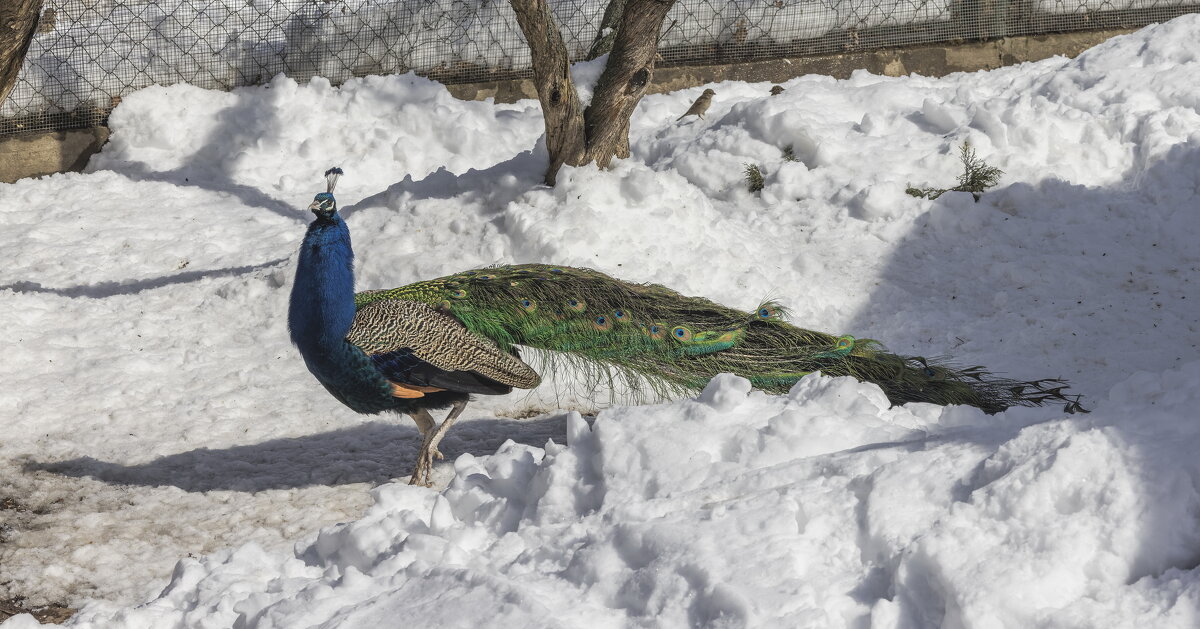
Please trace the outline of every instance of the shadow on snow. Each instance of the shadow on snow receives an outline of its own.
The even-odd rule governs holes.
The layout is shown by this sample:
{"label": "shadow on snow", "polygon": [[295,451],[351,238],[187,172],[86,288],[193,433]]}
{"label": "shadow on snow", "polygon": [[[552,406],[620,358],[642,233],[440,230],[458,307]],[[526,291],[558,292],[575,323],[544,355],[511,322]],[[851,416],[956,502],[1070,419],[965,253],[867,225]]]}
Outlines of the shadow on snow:
{"label": "shadow on snow", "polygon": [[[417,429],[407,420],[402,423],[371,422],[350,428],[300,437],[276,439],[255,444],[218,449],[201,448],[162,457],[144,464],[126,465],[84,457],[56,462],[28,462],[25,471],[38,471],[73,477],[89,477],[115,485],[148,486],[174,486],[189,492],[222,490],[252,492],[313,486],[364,483],[375,485],[408,477],[414,468],[421,439]],[[507,440],[542,448],[549,439],[565,444],[567,412],[527,420],[495,419],[468,420],[456,423],[439,446],[446,460],[435,465],[447,465],[464,452],[478,457],[493,454]]]}
{"label": "shadow on snow", "polygon": [[183,284],[210,278],[229,277],[245,274],[286,263],[289,258],[281,258],[258,264],[218,269],[188,271],[171,275],[125,282],[119,281],[108,281],[62,288],[46,287],[37,282],[27,281],[19,281],[0,286],[0,291],[9,290],[18,293],[33,293],[52,294],[69,298],[83,297],[99,299],[121,295],[129,295],[177,284]]}

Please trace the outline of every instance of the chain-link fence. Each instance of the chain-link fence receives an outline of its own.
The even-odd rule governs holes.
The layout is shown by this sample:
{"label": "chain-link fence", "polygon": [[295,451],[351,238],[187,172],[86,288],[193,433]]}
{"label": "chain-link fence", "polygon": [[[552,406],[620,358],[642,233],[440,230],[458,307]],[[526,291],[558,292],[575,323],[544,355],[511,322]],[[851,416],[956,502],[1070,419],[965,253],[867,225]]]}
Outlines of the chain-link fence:
{"label": "chain-link fence", "polygon": [[[186,82],[200,87],[225,89],[264,82],[280,72],[302,81],[318,74],[338,83],[354,76],[412,71],[449,84],[528,76],[530,56],[507,0],[48,0],[16,86],[0,108],[0,135],[98,125],[122,95],[148,85]],[[660,42],[661,65],[706,64],[835,53],[927,43],[972,41],[1017,35],[1139,26],[1200,10],[1200,0],[679,0],[665,21]],[[549,0],[570,52],[582,59],[597,36],[607,0]]]}

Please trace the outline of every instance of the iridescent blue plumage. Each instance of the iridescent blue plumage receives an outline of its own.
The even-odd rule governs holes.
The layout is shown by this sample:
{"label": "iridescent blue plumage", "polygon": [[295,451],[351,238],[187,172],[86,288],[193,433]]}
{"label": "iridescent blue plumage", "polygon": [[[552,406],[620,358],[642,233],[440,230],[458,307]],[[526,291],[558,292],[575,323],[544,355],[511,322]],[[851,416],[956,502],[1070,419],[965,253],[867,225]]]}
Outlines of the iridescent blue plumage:
{"label": "iridescent blue plumage", "polygon": [[308,368],[333,395],[353,410],[364,413],[376,413],[393,407],[390,386],[363,352],[344,341],[355,316],[354,300],[353,255],[348,228],[337,212],[331,195],[323,193],[328,199],[314,200],[314,211],[319,216],[309,227],[301,247],[298,267],[289,305],[289,331]]}
{"label": "iridescent blue plumage", "polygon": [[317,194],[310,208],[317,217],[309,226],[301,246],[297,270],[289,305],[289,331],[309,370],[336,398],[357,412],[371,414],[386,411],[412,412],[422,408],[444,408],[466,395],[450,394],[436,395],[420,401],[396,397],[387,373],[379,367],[387,367],[348,341],[347,337],[356,315],[354,292],[353,251],[348,227],[337,211],[336,201],[332,193],[341,169],[331,169],[325,174],[329,180],[329,191]]}
{"label": "iridescent blue plumage", "polygon": [[[412,415],[425,438],[417,468],[424,476],[414,474],[413,481],[428,483],[429,458],[439,456],[437,441],[460,411],[469,396],[466,392],[409,383],[406,375],[420,367],[423,375],[433,374],[453,383],[456,372],[442,369],[415,356],[404,362],[376,360],[347,339],[357,315],[354,294],[353,251],[348,227],[338,213],[332,192],[341,169],[332,169],[326,173],[330,190],[317,195],[309,208],[317,217],[309,226],[301,246],[297,270],[290,298],[288,320],[289,331],[309,370],[334,397],[356,412],[367,414],[394,411]],[[426,409],[455,407],[435,438],[433,422]],[[484,378],[497,393],[508,392],[511,388]],[[464,374],[477,381],[481,378],[474,374]]]}

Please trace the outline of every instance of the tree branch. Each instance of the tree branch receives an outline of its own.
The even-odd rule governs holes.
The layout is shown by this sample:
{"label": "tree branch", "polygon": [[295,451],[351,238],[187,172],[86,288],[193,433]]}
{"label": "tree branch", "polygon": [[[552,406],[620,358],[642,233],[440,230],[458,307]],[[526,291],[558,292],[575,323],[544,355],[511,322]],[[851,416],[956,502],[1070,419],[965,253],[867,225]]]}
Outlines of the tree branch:
{"label": "tree branch", "polygon": [[553,185],[558,170],[563,164],[578,165],[583,163],[584,153],[583,116],[582,107],[570,75],[569,57],[560,32],[554,21],[546,0],[509,0],[531,51],[535,84],[542,107],[546,130],[546,138],[550,161],[545,180],[548,185]]}
{"label": "tree branch", "polygon": [[586,160],[595,162],[601,167],[607,167],[613,156],[623,158],[629,156],[628,121],[650,82],[657,53],[657,43],[663,20],[676,0],[627,0],[618,33],[604,71],[598,82],[590,105],[584,113],[584,131],[586,135]]}
{"label": "tree branch", "polygon": [[38,23],[43,0],[4,0],[0,5],[0,103],[4,102],[15,83]]}
{"label": "tree branch", "polygon": [[627,0],[610,0],[603,15],[597,35],[586,56],[586,60],[592,60],[610,52],[615,41]]}

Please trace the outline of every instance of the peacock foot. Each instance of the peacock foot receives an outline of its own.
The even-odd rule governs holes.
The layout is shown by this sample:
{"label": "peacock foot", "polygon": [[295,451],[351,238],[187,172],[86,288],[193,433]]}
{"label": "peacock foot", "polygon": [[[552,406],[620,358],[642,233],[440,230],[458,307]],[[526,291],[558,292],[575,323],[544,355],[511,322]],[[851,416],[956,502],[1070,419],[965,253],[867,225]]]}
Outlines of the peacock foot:
{"label": "peacock foot", "polygon": [[418,412],[413,415],[423,435],[423,441],[419,451],[416,466],[409,484],[428,487],[432,486],[431,472],[433,459],[444,459],[443,454],[438,450],[438,445],[445,434],[466,406],[466,400],[454,403],[451,410],[443,422],[435,429],[431,429],[432,420],[424,410]]}
{"label": "peacock foot", "polygon": [[[437,425],[426,409],[421,409],[410,414],[417,425],[423,440],[432,432],[436,430]],[[439,460],[443,460],[444,456],[437,447],[435,443],[432,453],[433,457]]]}
{"label": "peacock foot", "polygon": [[410,479],[409,485],[414,485],[428,487],[432,487],[431,470],[432,472],[432,458],[429,453],[422,451],[418,456],[416,467],[413,472]]}
{"label": "peacock foot", "polygon": [[442,459],[442,454],[435,448],[422,448],[416,456],[416,467],[413,471],[413,477],[407,480],[409,485],[419,485],[423,487],[433,487],[433,482],[432,476],[433,470],[433,458]]}
{"label": "peacock foot", "polygon": [[428,431],[418,452],[416,466],[410,480],[410,485],[416,485],[428,487],[432,487],[432,476],[433,460],[441,460],[445,458],[438,448],[438,443],[442,434],[436,431]]}

